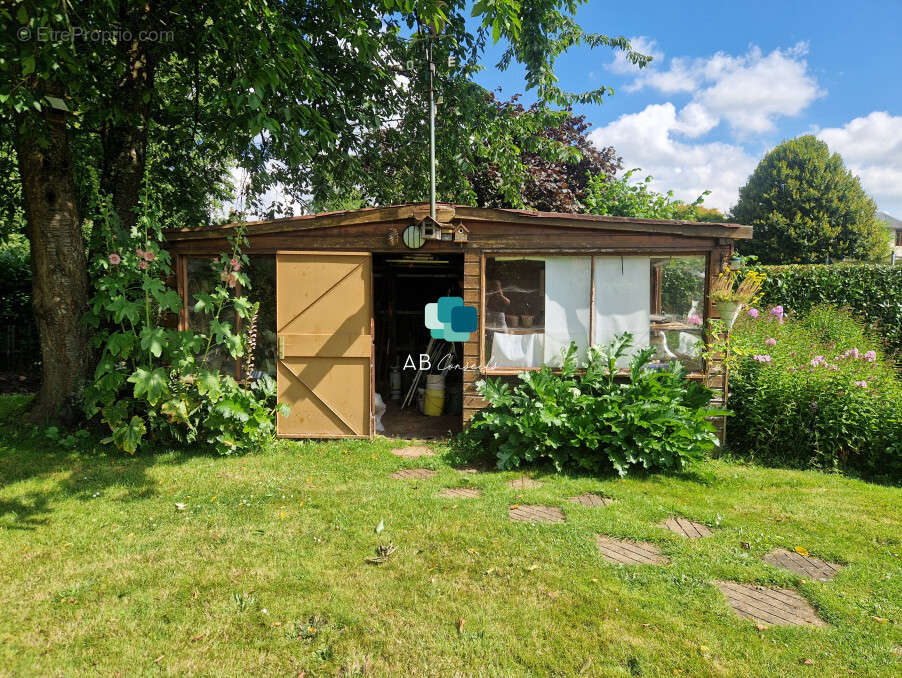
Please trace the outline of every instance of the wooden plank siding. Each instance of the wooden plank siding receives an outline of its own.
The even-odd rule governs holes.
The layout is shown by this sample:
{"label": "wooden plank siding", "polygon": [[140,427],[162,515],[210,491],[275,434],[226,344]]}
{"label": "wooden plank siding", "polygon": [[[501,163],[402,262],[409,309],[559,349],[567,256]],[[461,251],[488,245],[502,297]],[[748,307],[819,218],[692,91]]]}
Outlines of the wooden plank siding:
{"label": "wooden plank siding", "polygon": [[[428,205],[416,204],[273,220],[247,225],[248,255],[264,255],[286,250],[363,252],[401,254],[463,254],[463,302],[479,308],[479,328],[463,346],[464,367],[463,378],[463,420],[464,426],[485,403],[476,391],[475,384],[483,375],[484,291],[484,260],[486,255],[538,253],[553,255],[706,255],[709,281],[720,272],[722,264],[732,253],[734,240],[752,237],[751,227],[734,224],[715,224],[532,212],[520,210],[486,209],[440,204],[437,216],[442,224],[464,225],[469,230],[467,242],[428,241],[418,250],[408,250],[402,244],[390,245],[388,235],[393,229],[397,233],[428,214]],[[234,230],[234,225],[167,231],[166,247],[173,254],[179,286],[183,296],[187,287],[187,258],[217,254],[230,248],[226,239]],[[723,387],[726,381],[721,374],[709,380],[709,386],[720,390],[719,401],[724,401]],[[703,304],[706,318],[718,317],[707,290]],[[187,315],[184,310],[179,325],[186,325]]]}

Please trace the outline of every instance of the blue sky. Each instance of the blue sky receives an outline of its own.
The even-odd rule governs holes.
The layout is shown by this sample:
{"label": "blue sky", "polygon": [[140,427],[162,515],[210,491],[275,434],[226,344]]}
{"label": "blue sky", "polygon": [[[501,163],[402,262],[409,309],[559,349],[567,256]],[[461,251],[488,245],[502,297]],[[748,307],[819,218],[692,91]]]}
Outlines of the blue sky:
{"label": "blue sky", "polygon": [[[611,50],[577,50],[559,59],[558,74],[563,88],[582,91],[603,85],[615,87],[615,94],[603,103],[579,108],[593,125],[592,138],[598,145],[614,145],[626,168],[641,167],[644,174],[654,175],[657,190],[673,189],[679,198],[692,200],[706,188],[713,192],[704,204],[728,210],[735,203],[739,189],[764,153],[782,140],[813,132],[840,153],[882,210],[902,218],[902,0],[859,2],[679,2],[592,2],[579,8],[578,21],[587,31],[630,37],[639,49],[656,57],[651,66],[641,71],[615,58]],[[502,73],[490,67],[477,78],[487,88],[502,87],[504,97],[523,91],[522,71],[514,68]]]}

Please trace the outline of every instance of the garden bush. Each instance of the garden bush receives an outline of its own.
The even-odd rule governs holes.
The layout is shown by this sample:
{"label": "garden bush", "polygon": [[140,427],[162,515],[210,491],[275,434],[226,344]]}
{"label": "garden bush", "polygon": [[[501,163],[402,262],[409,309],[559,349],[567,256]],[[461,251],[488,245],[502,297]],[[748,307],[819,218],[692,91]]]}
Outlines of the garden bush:
{"label": "garden bush", "polygon": [[[96,295],[91,299],[88,321],[95,329],[93,341],[101,356],[92,381],[83,391],[83,404],[87,417],[98,417],[113,433],[106,441],[131,454],[151,440],[208,444],[222,454],[253,447],[273,437],[275,410],[288,411],[275,403],[275,384],[271,378],[240,382],[217,368],[213,355],[229,355],[233,360],[248,353],[256,307],[235,290],[249,288],[250,282],[242,270],[248,258],[239,251],[245,239],[240,231],[232,240],[232,252],[221,254],[216,262],[219,283],[211,292],[195,295],[193,310],[209,317],[206,333],[189,329],[181,331],[165,326],[165,315],[179,312],[183,305],[178,293],[164,284],[171,272],[169,254],[158,245],[162,238],[160,225],[151,211],[145,211],[133,230],[122,229],[108,203],[99,207],[107,245],[106,253],[91,265]],[[241,333],[227,319],[235,312],[249,324],[249,332]]]}
{"label": "garden bush", "polygon": [[766,308],[749,310],[734,326],[730,348],[730,397],[728,405],[735,414],[728,424],[729,447],[761,462],[792,467],[851,470],[868,475],[902,476],[902,381],[871,331],[848,310],[820,304],[801,316],[784,316],[780,306],[775,314]]}
{"label": "garden bush", "polygon": [[756,267],[767,276],[761,291],[761,304],[780,305],[797,315],[805,314],[814,307],[825,303],[849,308],[880,336],[891,351],[902,353],[902,266],[862,264],[834,264],[830,265],[797,265]]}
{"label": "garden bush", "polygon": [[648,348],[638,351],[631,359],[629,382],[616,381],[616,362],[630,347],[632,339],[628,333],[620,336],[607,348],[589,348],[585,365],[578,365],[576,345],[572,344],[564,353],[562,366],[558,372],[549,368],[519,373],[519,382],[512,388],[499,380],[488,379],[476,385],[491,405],[474,416],[469,429],[457,440],[463,449],[486,451],[496,454],[499,469],[509,469],[542,459],[550,460],[558,470],[573,466],[596,472],[614,469],[622,476],[633,468],[677,470],[700,458],[719,443],[714,428],[706,418],[724,412],[708,409],[712,391],[697,383],[688,381],[681,363],[674,361],[669,369],[660,372],[647,369],[655,350]]}

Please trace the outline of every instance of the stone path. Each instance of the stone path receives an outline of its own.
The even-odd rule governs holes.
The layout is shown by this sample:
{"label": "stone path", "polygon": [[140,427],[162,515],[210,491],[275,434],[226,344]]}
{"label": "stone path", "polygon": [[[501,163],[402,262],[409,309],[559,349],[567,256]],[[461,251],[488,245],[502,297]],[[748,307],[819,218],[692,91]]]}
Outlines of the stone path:
{"label": "stone path", "polygon": [[536,505],[512,505],[509,510],[509,521],[557,523],[566,521],[566,517],[562,510],[556,507]]}
{"label": "stone path", "polygon": [[[760,625],[796,625],[818,627],[828,626],[803,596],[794,590],[716,580],[715,584],[725,597],[728,605],[739,616],[756,622]],[[603,559],[609,562],[630,565],[665,565],[671,563],[658,546],[648,542],[616,539],[607,535],[595,534],[595,543]],[[831,580],[842,567],[811,556],[779,548],[765,555],[763,559],[769,564],[811,579],[825,582]],[[509,520],[514,522],[561,523],[566,521],[566,516],[562,509],[553,506],[513,504],[509,508]],[[658,526],[690,539],[710,537],[714,532],[709,526],[682,517],[672,516]],[[474,499],[483,496],[482,490],[472,487],[445,487],[438,492],[438,496],[449,499]],[[585,507],[603,507],[611,505],[615,500],[597,493],[587,492],[567,500]],[[390,477],[400,479],[425,480],[435,475],[436,471],[425,468],[399,469]],[[409,459],[435,455],[427,446],[409,446],[390,450],[398,457]],[[536,489],[543,484],[524,475],[508,481],[508,485],[515,489]],[[456,468],[462,473],[478,473],[489,469],[476,464]]]}
{"label": "stone path", "polygon": [[771,588],[728,581],[715,581],[716,585],[725,596],[729,605],[739,616],[753,620],[764,625],[796,625],[822,627],[827,625],[805,599],[797,592],[789,589]]}
{"label": "stone path", "polygon": [[669,563],[669,559],[665,556],[657,546],[647,542],[639,542],[616,539],[603,535],[596,535],[596,544],[603,558],[610,562],[632,565],[643,564],[663,565]]}
{"label": "stone path", "polygon": [[588,507],[596,507],[607,506],[615,502],[612,498],[593,493],[588,492],[581,495],[569,498],[569,501]]}
{"label": "stone path", "polygon": [[426,479],[431,477],[437,473],[433,470],[424,468],[415,468],[411,469],[402,469],[392,474],[391,477],[397,479]]}
{"label": "stone path", "polygon": [[663,527],[677,534],[691,539],[707,537],[713,533],[711,529],[703,524],[679,517],[670,517],[658,526]]}
{"label": "stone path", "polygon": [[456,488],[444,488],[437,494],[441,497],[446,498],[477,498],[482,496],[482,491],[476,488],[458,487]]}
{"label": "stone path", "polygon": [[391,450],[391,453],[402,458],[412,459],[427,456],[433,456],[436,454],[431,449],[425,446],[409,446],[407,447],[395,448]]}
{"label": "stone path", "polygon": [[764,561],[773,566],[787,570],[805,577],[824,582],[831,580],[842,567],[811,556],[805,556],[793,551],[780,548],[770,552],[763,557]]}
{"label": "stone path", "polygon": [[532,489],[541,487],[542,483],[539,482],[525,476],[513,479],[507,484],[511,487],[517,489]]}

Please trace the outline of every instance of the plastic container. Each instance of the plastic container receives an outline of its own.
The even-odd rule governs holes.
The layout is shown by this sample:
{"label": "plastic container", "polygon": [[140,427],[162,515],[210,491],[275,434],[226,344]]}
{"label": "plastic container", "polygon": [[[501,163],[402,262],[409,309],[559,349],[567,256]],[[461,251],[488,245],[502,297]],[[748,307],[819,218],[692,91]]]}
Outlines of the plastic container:
{"label": "plastic container", "polygon": [[400,369],[396,367],[392,367],[390,371],[390,397],[392,401],[401,401],[401,374]]}
{"label": "plastic container", "polygon": [[445,379],[444,375],[439,374],[435,375],[427,375],[424,406],[424,413],[428,416],[440,416],[444,410],[445,388]]}

